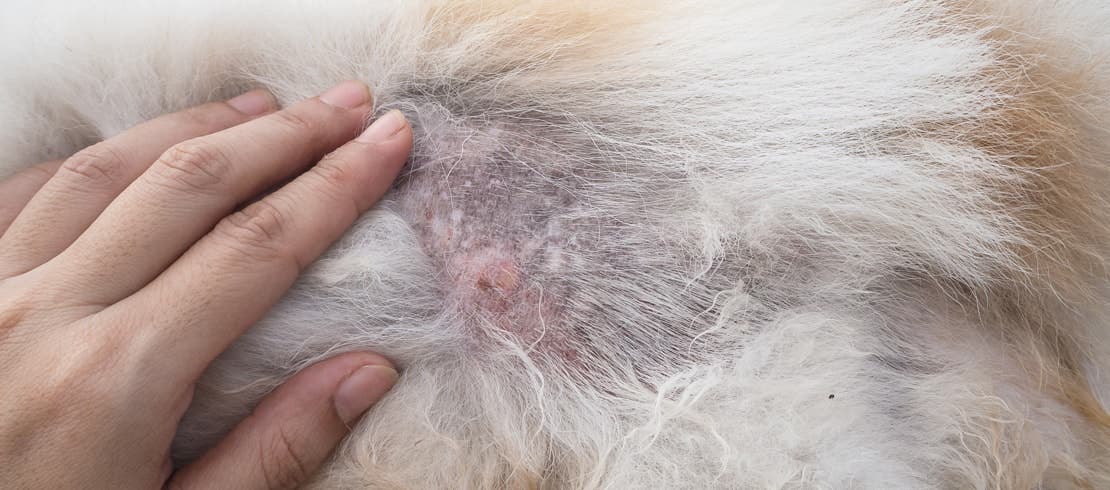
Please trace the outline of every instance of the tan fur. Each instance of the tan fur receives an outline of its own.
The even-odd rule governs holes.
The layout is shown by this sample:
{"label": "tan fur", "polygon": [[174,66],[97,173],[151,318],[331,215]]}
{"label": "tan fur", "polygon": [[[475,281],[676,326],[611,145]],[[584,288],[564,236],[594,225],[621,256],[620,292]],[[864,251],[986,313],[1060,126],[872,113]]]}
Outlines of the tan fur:
{"label": "tan fur", "polygon": [[[1104,191],[1107,187],[1107,148],[1100,143],[1105,134],[1085,109],[1083,95],[1096,92],[1096,73],[1091,69],[1095,60],[1078,60],[1073,47],[1051,41],[1060,36],[1035,37],[1037,26],[1028,25],[1038,17],[1027,12],[1016,14],[1011,3],[988,0],[961,3],[957,17],[969,23],[968,29],[979,29],[984,18],[995,26],[984,36],[997,43],[1002,69],[985,74],[1003,89],[1007,100],[985,126],[967,131],[986,155],[1007,156],[1003,161],[1024,178],[1021,184],[995,183],[1000,213],[1008,213],[1023,230],[1027,244],[1015,244],[1013,252],[1022,267],[1004,276],[990,290],[991,297],[973,298],[985,325],[1002,325],[997,341],[1009,346],[1029,377],[1026,383],[1074,409],[1087,423],[1072,427],[1089,441],[1090,466],[1110,469],[1110,414],[1092,393],[1084,369],[1086,336],[1084,319],[1071,308],[1092,301],[1109,270],[1104,259],[1110,230]],[[1036,474],[1028,480],[999,479],[1001,488],[1029,488],[1038,485]],[[1095,484],[1061,467],[1078,488],[1095,488]],[[1000,471],[998,477],[1021,474]]]}
{"label": "tan fur", "polygon": [[654,0],[637,2],[635,9],[617,2],[597,2],[578,0],[563,2],[520,2],[508,0],[470,1],[431,3],[424,14],[432,36],[425,39],[425,50],[434,51],[469,44],[460,41],[481,31],[475,27],[491,23],[503,25],[519,24],[519,28],[511,30],[512,35],[497,37],[494,52],[498,54],[495,59],[484,61],[490,66],[502,65],[505,70],[527,71],[520,63],[541,53],[547,56],[554,50],[555,60],[547,58],[534,60],[545,64],[545,70],[551,70],[550,62],[555,61],[577,65],[584,63],[595,64],[609,57],[606,51],[621,45],[617,40],[650,19]]}
{"label": "tan fur", "polygon": [[[861,0],[788,3],[717,0],[646,2],[467,0],[325,2],[306,20],[300,2],[273,2],[255,12],[236,3],[192,0],[181,7],[198,15],[83,36],[78,6],[28,16],[54,26],[71,13],[75,23],[58,42],[22,43],[32,35],[11,30],[9,50],[23,52],[4,81],[0,161],[59,154],[67,143],[113,133],[148,116],[255,86],[270,87],[284,104],[317,93],[335,80],[358,77],[372,86],[380,112],[397,107],[409,117],[417,137],[411,170],[395,192],[312,269],[276,311],[225,353],[204,376],[175,445],[175,458],[189,462],[239,420],[265,393],[302,367],[342,349],[371,349],[397,360],[404,373],[396,388],[359,424],[316,483],[320,488],[1110,488],[1110,385],[1097,374],[1110,372],[1107,173],[1110,72],[1095,55],[1110,54],[1110,37],[1090,29],[1110,12],[1094,0]],[[487,292],[531,287],[563,310],[509,315]],[[510,250],[533,242],[554,253],[535,260],[530,274],[490,274],[489,264],[518,263],[532,255]],[[497,247],[443,245],[464,238],[496,242]],[[504,190],[463,190],[505,176]],[[442,280],[457,269],[474,274],[469,281]],[[61,135],[58,125],[90,128]]]}

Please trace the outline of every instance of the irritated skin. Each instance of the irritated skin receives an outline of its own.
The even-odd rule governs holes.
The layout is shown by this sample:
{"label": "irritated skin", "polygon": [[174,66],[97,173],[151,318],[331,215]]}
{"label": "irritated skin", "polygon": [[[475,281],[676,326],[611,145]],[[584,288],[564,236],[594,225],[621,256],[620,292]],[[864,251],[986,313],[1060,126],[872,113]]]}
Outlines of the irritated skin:
{"label": "irritated skin", "polygon": [[394,186],[304,273],[277,305],[219,356],[202,375],[172,445],[176,465],[197,461],[275,387],[314,363],[341,352],[375,351],[396,362],[403,373],[395,388],[359,422],[311,486],[336,488],[1110,488],[1110,384],[1108,180],[1110,109],[1110,15],[1103,0],[801,0],[789,3],[724,0],[631,1],[374,0],[120,3],[130,21],[106,30],[89,23],[104,7],[29,5],[19,22],[1,28],[0,169],[56,158],[150,117],[252,87],[265,87],[287,106],[342,79],[362,79],[374,92],[373,115],[399,109],[409,118],[413,153]]}

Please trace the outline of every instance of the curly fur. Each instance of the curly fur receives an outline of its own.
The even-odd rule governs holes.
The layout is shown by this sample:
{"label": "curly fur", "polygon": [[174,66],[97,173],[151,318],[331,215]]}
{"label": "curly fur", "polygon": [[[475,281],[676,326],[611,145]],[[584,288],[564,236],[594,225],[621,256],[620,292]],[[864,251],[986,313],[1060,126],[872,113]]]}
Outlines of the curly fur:
{"label": "curly fur", "polygon": [[409,168],[393,191],[312,268],[274,311],[223,355],[203,377],[174,447],[179,461],[188,461],[214,442],[264,395],[300,368],[339,351],[370,348],[394,358],[404,371],[398,386],[358,424],[314,485],[326,488],[1110,488],[1110,315],[1108,169],[1110,162],[1110,7],[1097,0],[853,0],[780,2],[689,0],[626,2],[469,0],[207,1],[15,3],[0,23],[0,173],[70,152],[152,116],[264,85],[286,103],[317,93],[339,79],[358,78],[372,86],[378,113],[399,107],[413,122],[417,142]]}

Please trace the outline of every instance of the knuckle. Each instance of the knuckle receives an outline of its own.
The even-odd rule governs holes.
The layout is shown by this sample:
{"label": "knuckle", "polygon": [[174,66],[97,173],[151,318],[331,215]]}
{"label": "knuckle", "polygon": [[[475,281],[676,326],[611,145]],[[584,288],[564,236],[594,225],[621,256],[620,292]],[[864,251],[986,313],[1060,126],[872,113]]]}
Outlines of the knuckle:
{"label": "knuckle", "polygon": [[[34,366],[34,377],[26,379],[32,382],[35,396],[48,407],[74,406],[72,401],[81,399],[87,409],[94,402],[112,403],[121,395],[121,391],[112,389],[114,382],[120,379],[121,366],[128,362],[125,353],[129,338],[122,329],[107,328],[82,318],[74,319],[55,301],[41,295],[42,288],[35,287],[35,282],[14,283],[10,280],[0,281],[0,357],[13,362],[9,367],[16,369]],[[27,276],[18,276],[15,280],[27,281]],[[56,346],[65,344],[67,348],[59,350]]]}
{"label": "knuckle", "polygon": [[184,123],[204,129],[216,129],[225,127],[228,113],[225,105],[217,103],[209,103],[184,109],[177,114]]}
{"label": "knuckle", "polygon": [[44,396],[58,399],[75,398],[98,400],[108,403],[116,394],[104,380],[119,378],[110,374],[117,372],[121,361],[120,348],[117,338],[69,332],[65,335],[77,336],[81,341],[65,352],[54,357],[49,364],[50,368],[40,371],[41,376],[37,382]]}
{"label": "knuckle", "polygon": [[288,213],[269,199],[264,199],[253,204],[242,210],[228,216],[217,227],[217,231],[227,239],[230,246],[243,251],[252,256],[268,259],[281,254],[279,245],[285,235],[290,219]]}
{"label": "knuckle", "polygon": [[317,180],[322,187],[321,192],[333,193],[349,187],[356,177],[348,166],[343,161],[337,161],[338,157],[327,158],[315,166],[306,174]]}
{"label": "knuckle", "polygon": [[278,426],[271,437],[262,441],[258,450],[260,466],[268,489],[282,489],[295,488],[307,480],[311,474],[311,468],[306,463],[306,458],[302,455],[300,450],[284,429]]}
{"label": "knuckle", "polygon": [[0,341],[11,340],[5,337],[13,334],[18,335],[18,329],[28,329],[35,332],[44,330],[35,324],[44,316],[54,316],[55,323],[65,323],[65,317],[56,295],[56,290],[34,273],[27,273],[0,280]]}
{"label": "knuckle", "polygon": [[284,110],[274,114],[274,120],[279,124],[288,128],[296,134],[305,133],[312,135],[317,134],[320,130],[321,122],[299,113],[292,110]]}
{"label": "knuckle", "polygon": [[12,293],[1,296],[0,297],[0,316],[0,339],[6,338],[6,334],[13,331],[22,324],[32,309],[31,302],[25,295]]}
{"label": "knuckle", "polygon": [[58,170],[58,174],[64,178],[76,180],[82,185],[89,185],[104,188],[112,188],[124,185],[126,181],[126,161],[120,151],[107,142],[101,142],[80,151],[65,161]]}
{"label": "knuckle", "polygon": [[217,146],[203,139],[204,138],[185,141],[174,146],[164,153],[154,165],[152,174],[158,183],[181,191],[194,192],[209,191],[217,187],[227,179],[231,165],[227,155]]}
{"label": "knuckle", "polygon": [[311,187],[311,191],[321,199],[326,199],[335,205],[336,211],[353,213],[350,219],[354,220],[361,212],[360,198],[355,197],[358,193],[353,186],[359,181],[355,171],[336,157],[329,157],[304,174]]}

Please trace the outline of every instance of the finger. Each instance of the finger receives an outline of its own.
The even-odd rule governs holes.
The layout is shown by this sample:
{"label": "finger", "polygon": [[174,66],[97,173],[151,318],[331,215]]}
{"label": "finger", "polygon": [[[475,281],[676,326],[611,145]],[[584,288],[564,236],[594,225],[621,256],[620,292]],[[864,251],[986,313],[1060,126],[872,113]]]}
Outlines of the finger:
{"label": "finger", "polygon": [[384,396],[399,377],[388,361],[377,355],[365,353],[349,353],[315,364],[295,376],[266,399],[218,445],[192,464],[178,471],[167,485],[172,489],[209,488],[260,489],[278,489],[297,488],[307,482],[366,410]]}
{"label": "finger", "polygon": [[124,189],[151,165],[162,153],[175,144],[237,125],[272,110],[276,104],[265,90],[255,90],[225,102],[206,104],[144,122],[114,137],[89,147],[66,159],[54,175],[30,201],[0,242],[0,277],[15,275],[34,268],[55,256],[71,244]]}
{"label": "finger", "polygon": [[[116,325],[127,330],[117,334],[132,341],[132,351],[148,356],[150,361],[186,377],[181,382],[192,382],[209,362],[280,299],[302,271],[388,190],[407,158],[413,135],[401,112],[393,111],[376,121],[364,133],[321,161],[318,165],[275,192],[223,220],[180,259],[142,290],[98,314],[101,325]],[[140,331],[134,331],[135,312],[149,312]]]}
{"label": "finger", "polygon": [[371,110],[369,88],[358,82],[346,82],[318,97],[298,103],[286,109],[233,128],[175,145],[119,196],[72,246],[47,265],[52,277],[64,278],[72,299],[88,304],[110,304],[131,294],[152,280],[217,223],[242,203],[309,167],[324,155],[357,136]]}
{"label": "finger", "polygon": [[63,160],[55,160],[32,166],[22,170],[0,182],[0,236],[2,236],[17,216],[40,188],[52,177]]}

